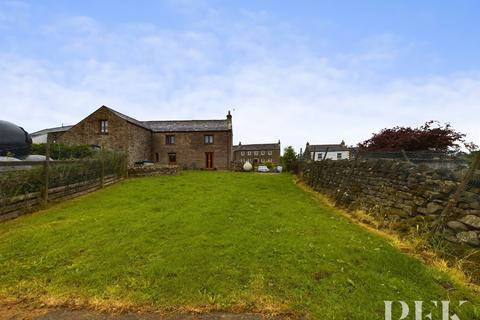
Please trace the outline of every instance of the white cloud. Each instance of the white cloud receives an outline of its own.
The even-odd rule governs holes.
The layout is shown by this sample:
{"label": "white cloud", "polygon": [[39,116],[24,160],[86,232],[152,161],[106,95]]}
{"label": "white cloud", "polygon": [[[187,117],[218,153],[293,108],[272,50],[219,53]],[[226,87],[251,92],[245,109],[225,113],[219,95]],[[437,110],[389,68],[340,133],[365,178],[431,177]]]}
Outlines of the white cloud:
{"label": "white cloud", "polygon": [[[14,122],[32,131],[51,126],[75,123],[104,103],[140,120],[190,118],[223,118],[229,109],[234,109],[234,139],[243,143],[272,142],[281,139],[284,146],[290,144],[299,149],[307,140],[311,143],[336,143],[343,139],[351,145],[368,138],[371,133],[387,126],[402,125],[417,126],[430,119],[451,122],[455,128],[468,134],[469,139],[480,142],[480,128],[474,121],[474,114],[478,114],[480,97],[480,72],[423,76],[415,79],[390,77],[386,81],[380,70],[383,63],[393,64],[406,46],[390,36],[381,35],[375,41],[366,39],[358,53],[341,55],[341,59],[319,55],[309,48],[308,41],[286,25],[278,26],[283,33],[279,38],[276,30],[265,26],[261,19],[271,19],[265,13],[225,25],[222,31],[209,27],[186,31],[161,30],[152,25],[123,25],[112,29],[88,17],[71,17],[44,28],[44,37],[56,44],[63,59],[59,61],[46,61],[34,56],[0,55],[0,93],[1,117]],[[369,65],[380,67],[371,71]]]}

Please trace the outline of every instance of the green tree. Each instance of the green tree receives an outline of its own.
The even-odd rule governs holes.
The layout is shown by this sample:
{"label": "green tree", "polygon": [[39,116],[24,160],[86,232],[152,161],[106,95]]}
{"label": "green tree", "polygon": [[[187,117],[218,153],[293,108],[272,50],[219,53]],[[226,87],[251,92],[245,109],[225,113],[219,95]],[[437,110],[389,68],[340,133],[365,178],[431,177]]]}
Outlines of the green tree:
{"label": "green tree", "polygon": [[297,160],[297,155],[295,151],[292,146],[289,146],[284,149],[284,151],[283,155],[281,158],[283,166],[285,171],[290,171],[294,168],[293,167]]}

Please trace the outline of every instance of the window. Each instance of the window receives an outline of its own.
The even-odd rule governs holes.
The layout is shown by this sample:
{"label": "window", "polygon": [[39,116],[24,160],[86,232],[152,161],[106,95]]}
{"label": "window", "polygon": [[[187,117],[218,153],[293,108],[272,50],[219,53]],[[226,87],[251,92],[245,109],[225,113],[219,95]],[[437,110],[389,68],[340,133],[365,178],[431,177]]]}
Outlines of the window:
{"label": "window", "polygon": [[268,151],[268,155],[272,155],[272,151]]}
{"label": "window", "polygon": [[158,162],[159,162],[159,153],[155,153],[155,161]]}
{"label": "window", "polygon": [[175,144],[175,135],[166,135],[166,144]]}
{"label": "window", "polygon": [[245,152],[243,150],[240,154],[242,155],[240,156],[244,156],[245,154]]}
{"label": "window", "polygon": [[317,159],[320,160],[324,159],[323,158],[323,154],[322,153],[318,153],[317,155]]}
{"label": "window", "polygon": [[265,155],[265,151],[261,151],[261,155]]}
{"label": "window", "polygon": [[214,142],[214,136],[212,135],[205,135],[204,138],[204,143],[207,144],[213,144]]}
{"label": "window", "polygon": [[337,153],[337,159],[342,159],[342,153]]}
{"label": "window", "polygon": [[176,153],[168,153],[168,161],[170,165],[175,165],[176,163]]}
{"label": "window", "polygon": [[270,159],[269,157],[268,162],[272,162],[271,163],[273,162],[271,158]]}
{"label": "window", "polygon": [[262,157],[260,160],[260,163],[264,163],[265,161]]}
{"label": "window", "polygon": [[250,156],[251,155],[251,151],[248,151],[247,154],[248,155]]}
{"label": "window", "polygon": [[108,120],[100,120],[100,133],[106,134],[107,132],[108,134]]}
{"label": "window", "polygon": [[254,151],[254,155],[258,155],[258,151]]}

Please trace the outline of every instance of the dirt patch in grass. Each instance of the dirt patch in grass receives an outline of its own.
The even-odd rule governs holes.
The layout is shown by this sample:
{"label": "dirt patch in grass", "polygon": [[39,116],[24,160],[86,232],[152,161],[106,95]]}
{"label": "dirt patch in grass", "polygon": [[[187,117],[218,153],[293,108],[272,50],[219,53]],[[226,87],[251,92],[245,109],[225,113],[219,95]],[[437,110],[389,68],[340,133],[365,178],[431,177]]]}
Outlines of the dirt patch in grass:
{"label": "dirt patch in grass", "polygon": [[46,314],[49,310],[47,308],[35,305],[30,305],[23,303],[19,302],[7,301],[0,301],[0,319],[34,319]]}
{"label": "dirt patch in grass", "polygon": [[230,313],[222,312],[200,313],[175,313],[165,314],[157,312],[120,312],[110,313],[92,310],[80,309],[56,308],[52,308],[42,305],[24,303],[0,303],[0,319],[8,319],[15,320],[19,319],[26,320],[117,320],[152,320],[156,319],[173,320],[212,320],[216,319],[233,320],[255,320],[268,319],[275,320],[298,319],[300,318],[289,315],[273,315],[254,313]]}

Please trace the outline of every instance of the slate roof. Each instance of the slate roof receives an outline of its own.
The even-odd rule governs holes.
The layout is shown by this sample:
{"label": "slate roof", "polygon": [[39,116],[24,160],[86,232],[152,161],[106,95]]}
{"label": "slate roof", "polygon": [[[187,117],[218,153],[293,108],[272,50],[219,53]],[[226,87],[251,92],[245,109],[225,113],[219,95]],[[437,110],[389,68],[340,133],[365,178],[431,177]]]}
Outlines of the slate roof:
{"label": "slate roof", "polygon": [[338,151],[349,151],[349,148],[344,145],[338,144],[324,144],[320,145],[309,145],[308,147],[308,151],[313,152],[326,152],[328,147],[328,149],[329,152]]}
{"label": "slate roof", "polygon": [[68,126],[64,126],[51,128],[44,129],[30,134],[32,136],[37,136],[50,133],[64,132],[70,129],[74,125],[66,125]]}
{"label": "slate roof", "polygon": [[227,131],[231,129],[227,120],[188,120],[154,121],[142,121],[143,125],[147,127],[151,130],[155,132],[175,132],[216,131]]}
{"label": "slate roof", "polygon": [[[217,120],[178,120],[156,121],[140,121],[119,112],[106,106],[101,106],[107,109],[115,115],[128,122],[143,128],[155,132],[184,132],[217,131],[227,131],[232,129],[227,119]],[[46,129],[30,134],[33,136],[56,132],[61,132],[69,130],[73,125],[54,128]]]}
{"label": "slate roof", "polygon": [[250,144],[246,145],[242,144],[243,145],[237,145],[233,146],[233,151],[252,151],[271,150],[275,150],[280,149],[280,144],[278,143],[273,143],[269,144]]}
{"label": "slate roof", "polygon": [[131,123],[144,128],[147,129],[151,129],[146,126],[145,127],[144,123],[133,118],[123,114],[115,110],[105,106],[103,106],[119,117]]}
{"label": "slate roof", "polygon": [[214,131],[225,131],[232,130],[228,123],[227,119],[217,120],[173,120],[151,121],[139,121],[137,120],[105,106],[107,108],[112,112],[121,118],[127,121],[136,125],[155,132],[187,132]]}

